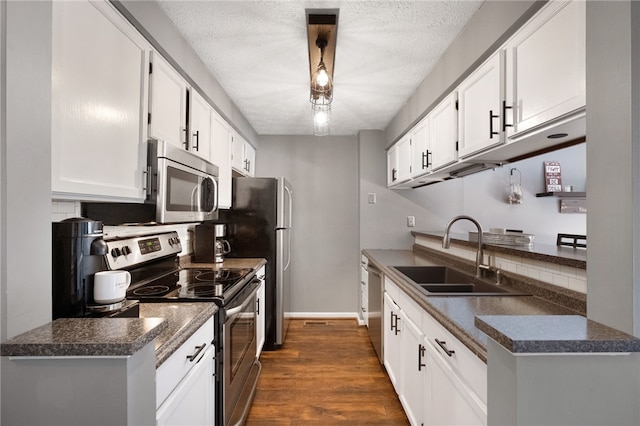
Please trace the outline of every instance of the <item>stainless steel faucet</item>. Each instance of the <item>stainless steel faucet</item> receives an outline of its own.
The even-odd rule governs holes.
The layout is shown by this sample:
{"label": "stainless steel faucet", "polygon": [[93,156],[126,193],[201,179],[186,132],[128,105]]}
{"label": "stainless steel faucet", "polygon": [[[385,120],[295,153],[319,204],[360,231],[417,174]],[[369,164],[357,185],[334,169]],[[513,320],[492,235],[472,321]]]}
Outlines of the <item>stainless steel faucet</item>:
{"label": "stainless steel faucet", "polygon": [[446,226],[442,243],[442,246],[445,250],[450,248],[450,229],[453,224],[458,221],[464,219],[471,221],[477,227],[478,235],[478,244],[476,260],[476,276],[481,278],[482,274],[482,270],[484,265],[482,264],[483,256],[483,232],[482,227],[478,221],[471,217],[466,215],[461,215],[453,218]]}

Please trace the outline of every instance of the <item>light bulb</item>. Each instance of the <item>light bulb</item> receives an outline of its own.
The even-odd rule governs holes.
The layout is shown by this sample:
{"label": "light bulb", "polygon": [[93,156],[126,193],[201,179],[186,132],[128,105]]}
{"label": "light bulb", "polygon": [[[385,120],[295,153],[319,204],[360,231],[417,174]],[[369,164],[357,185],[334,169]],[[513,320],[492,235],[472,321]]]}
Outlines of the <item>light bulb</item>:
{"label": "light bulb", "polygon": [[317,82],[319,86],[324,88],[329,82],[329,76],[325,68],[323,67],[318,69]]}
{"label": "light bulb", "polygon": [[328,113],[326,111],[322,110],[323,111],[317,111],[314,115],[314,121],[316,125],[323,125],[327,123],[328,123],[329,119]]}

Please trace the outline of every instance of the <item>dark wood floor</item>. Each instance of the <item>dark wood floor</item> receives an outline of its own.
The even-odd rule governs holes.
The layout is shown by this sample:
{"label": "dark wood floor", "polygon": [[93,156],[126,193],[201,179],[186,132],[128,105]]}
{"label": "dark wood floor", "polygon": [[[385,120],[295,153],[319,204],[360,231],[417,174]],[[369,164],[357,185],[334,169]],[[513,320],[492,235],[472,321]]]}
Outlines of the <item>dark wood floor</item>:
{"label": "dark wood floor", "polygon": [[258,384],[256,395],[246,425],[407,425],[408,421],[391,384],[376,356],[368,337],[366,327],[359,326],[355,320],[298,320],[291,320],[285,344],[280,350],[263,352],[260,359],[263,368]]}

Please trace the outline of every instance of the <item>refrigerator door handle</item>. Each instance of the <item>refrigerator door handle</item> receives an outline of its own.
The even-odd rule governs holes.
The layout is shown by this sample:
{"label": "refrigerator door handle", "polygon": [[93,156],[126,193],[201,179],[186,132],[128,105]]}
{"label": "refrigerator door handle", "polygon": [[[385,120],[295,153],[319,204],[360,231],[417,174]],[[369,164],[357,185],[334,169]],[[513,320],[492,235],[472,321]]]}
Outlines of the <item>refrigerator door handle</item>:
{"label": "refrigerator door handle", "polygon": [[288,224],[285,225],[289,228],[293,227],[292,226],[292,202],[293,204],[292,197],[292,191],[285,184],[284,188],[287,193],[289,198],[288,209]]}
{"label": "refrigerator door handle", "polygon": [[288,244],[287,253],[287,261],[285,267],[284,265],[284,270],[286,270],[289,268],[291,259],[291,232],[290,229],[287,233],[287,246]]}

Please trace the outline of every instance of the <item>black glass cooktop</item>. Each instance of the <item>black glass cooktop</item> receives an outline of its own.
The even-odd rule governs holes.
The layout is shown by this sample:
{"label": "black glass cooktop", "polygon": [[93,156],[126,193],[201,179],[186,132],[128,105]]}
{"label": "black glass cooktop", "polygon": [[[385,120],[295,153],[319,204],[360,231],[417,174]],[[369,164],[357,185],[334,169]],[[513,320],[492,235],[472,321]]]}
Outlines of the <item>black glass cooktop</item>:
{"label": "black glass cooktop", "polygon": [[188,300],[198,299],[207,300],[224,299],[232,290],[235,286],[242,283],[244,279],[252,270],[241,268],[224,268],[219,270],[195,268],[184,268],[151,280],[141,285],[132,284],[127,293],[127,298],[147,301]]}

